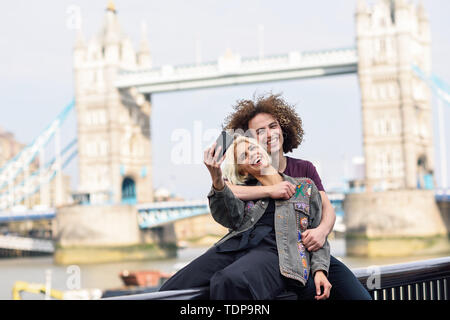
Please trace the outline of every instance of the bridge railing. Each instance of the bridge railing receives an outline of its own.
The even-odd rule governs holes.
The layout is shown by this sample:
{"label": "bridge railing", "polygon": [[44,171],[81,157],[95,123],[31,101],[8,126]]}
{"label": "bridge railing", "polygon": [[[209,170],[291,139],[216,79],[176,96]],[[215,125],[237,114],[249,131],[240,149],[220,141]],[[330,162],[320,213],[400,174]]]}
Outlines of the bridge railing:
{"label": "bridge railing", "polygon": [[[374,300],[450,300],[450,290],[449,286],[450,276],[450,257],[440,258],[381,267],[363,268],[352,270],[359,280],[369,291]],[[377,279],[377,275],[380,275],[378,284],[376,283]]]}
{"label": "bridge railing", "polygon": [[[450,257],[434,259],[386,266],[352,269],[353,272],[361,283],[369,292],[374,300],[450,300],[450,290],[449,286],[450,276]],[[209,287],[203,287],[183,290],[164,291],[120,296],[104,298],[110,300],[195,300],[208,299],[209,293]],[[277,300],[296,299],[296,295],[290,292],[286,292],[276,298]]]}
{"label": "bridge railing", "polygon": [[29,238],[25,237],[13,236],[6,236],[0,235],[0,249],[4,249],[19,250],[35,252],[52,253],[54,252],[54,245],[52,240],[40,239]]}

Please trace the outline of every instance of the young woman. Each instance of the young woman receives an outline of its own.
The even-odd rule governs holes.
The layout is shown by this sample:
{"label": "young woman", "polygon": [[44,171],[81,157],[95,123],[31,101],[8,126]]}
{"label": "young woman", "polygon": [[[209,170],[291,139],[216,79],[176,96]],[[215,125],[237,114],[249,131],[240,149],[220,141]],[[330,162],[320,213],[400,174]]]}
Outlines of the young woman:
{"label": "young woman", "polygon": [[[305,298],[322,300],[329,297],[331,285],[327,279],[330,255],[328,243],[315,252],[308,252],[302,241],[302,233],[309,228],[317,227],[321,219],[321,198],[313,180],[306,178],[292,178],[279,172],[271,166],[269,156],[256,140],[240,135],[233,143],[222,158],[218,159],[219,149],[215,155],[215,144],[204,152],[204,161],[212,177],[213,186],[208,196],[211,213],[215,221],[230,229],[229,233],[205,253],[179,271],[162,286],[160,290],[170,290],[209,286],[211,299],[249,299],[266,300],[273,299],[288,287],[296,288],[315,287],[315,291]],[[221,167],[225,158],[224,173],[227,178],[237,184],[271,186],[287,181],[295,185],[295,192],[289,200],[275,200],[266,198],[245,202],[237,198],[224,182]]]}
{"label": "young woman", "polygon": [[[268,152],[271,157],[273,166],[279,171],[291,177],[307,177],[314,181],[320,193],[322,202],[322,220],[318,226],[303,233],[303,242],[307,249],[312,252],[319,249],[324,245],[326,238],[333,228],[335,220],[335,213],[323,187],[319,176],[313,164],[306,160],[292,158],[285,155],[299,146],[303,140],[304,133],[301,119],[297,114],[294,108],[278,95],[270,95],[258,97],[255,101],[249,100],[240,100],[234,107],[234,112],[227,117],[223,126],[227,129],[249,131]],[[342,262],[331,256],[328,279],[334,285],[329,299],[362,300],[371,300],[371,296],[359,282],[351,271]],[[295,187],[286,181],[274,185],[264,186],[240,186],[227,181],[226,184],[239,199],[246,201],[268,197],[274,199],[289,199],[294,193]]]}

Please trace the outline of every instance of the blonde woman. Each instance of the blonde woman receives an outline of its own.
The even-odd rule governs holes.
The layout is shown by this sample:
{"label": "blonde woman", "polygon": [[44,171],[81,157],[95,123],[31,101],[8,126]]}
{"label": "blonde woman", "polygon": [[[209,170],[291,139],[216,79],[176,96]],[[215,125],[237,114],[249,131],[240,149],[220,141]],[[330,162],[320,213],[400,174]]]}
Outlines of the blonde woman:
{"label": "blonde woman", "polygon": [[[170,290],[209,286],[210,290],[210,299],[234,299],[238,300],[249,299],[264,300],[273,299],[287,288],[310,290],[309,298],[319,300],[328,298],[332,287],[327,279],[330,257],[328,241],[321,249],[311,253],[306,250],[302,242],[301,234],[309,228],[315,228],[321,221],[321,198],[317,188],[312,180],[307,178],[292,178],[281,173],[271,166],[270,158],[265,150],[252,138],[238,136],[221,159],[215,154],[215,143],[204,154],[204,162],[210,172],[213,184],[208,196],[211,213],[216,221],[229,229],[229,233],[206,252],[177,273],[162,286],[160,290]],[[224,182],[223,175],[232,183],[244,185],[275,185],[283,181],[288,181],[295,185],[292,197],[288,200],[275,200],[266,198],[255,201],[243,201],[237,198]],[[224,162],[223,174],[220,166]]]}

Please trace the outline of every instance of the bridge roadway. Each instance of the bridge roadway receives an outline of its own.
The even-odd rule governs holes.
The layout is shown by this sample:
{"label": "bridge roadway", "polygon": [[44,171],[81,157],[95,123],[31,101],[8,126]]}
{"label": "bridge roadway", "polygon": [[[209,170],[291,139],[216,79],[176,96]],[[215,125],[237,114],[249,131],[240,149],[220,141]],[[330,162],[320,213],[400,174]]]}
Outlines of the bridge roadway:
{"label": "bridge roadway", "polygon": [[118,89],[136,87],[139,92],[146,94],[183,90],[265,82],[326,76],[357,73],[357,52],[355,48],[344,48],[312,52],[291,52],[287,54],[274,55],[262,57],[243,58],[230,52],[221,57],[217,61],[192,65],[176,66],[167,65],[160,68],[155,68],[144,70],[120,70],[115,84]]}

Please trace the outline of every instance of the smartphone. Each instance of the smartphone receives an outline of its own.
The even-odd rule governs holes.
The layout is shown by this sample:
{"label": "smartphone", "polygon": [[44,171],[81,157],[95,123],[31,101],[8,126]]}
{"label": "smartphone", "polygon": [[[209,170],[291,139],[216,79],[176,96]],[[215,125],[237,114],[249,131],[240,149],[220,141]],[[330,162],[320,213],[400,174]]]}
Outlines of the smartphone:
{"label": "smartphone", "polygon": [[217,158],[217,159],[221,159],[222,157],[226,152],[229,147],[232,143],[234,139],[234,136],[229,133],[225,130],[221,132],[221,133],[217,139],[216,141],[215,154],[216,156],[218,147],[220,146],[223,148],[220,150],[220,154]]}

